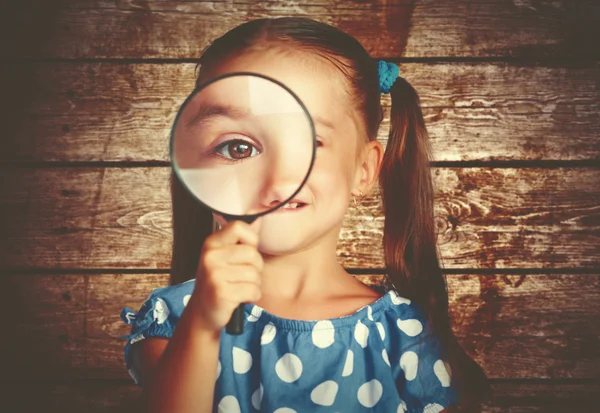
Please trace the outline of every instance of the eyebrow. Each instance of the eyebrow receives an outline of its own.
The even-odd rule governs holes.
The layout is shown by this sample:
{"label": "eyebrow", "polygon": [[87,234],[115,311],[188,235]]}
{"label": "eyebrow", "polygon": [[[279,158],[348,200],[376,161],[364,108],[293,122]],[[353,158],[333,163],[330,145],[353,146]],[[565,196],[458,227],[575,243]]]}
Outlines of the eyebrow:
{"label": "eyebrow", "polygon": [[[210,121],[212,119],[222,116],[237,119],[246,118],[251,114],[247,111],[230,105],[212,104],[207,106],[202,106],[194,118],[188,123],[188,127],[193,126],[199,126]],[[315,125],[319,125],[336,132],[336,128],[331,122],[320,116],[311,116]]]}
{"label": "eyebrow", "polygon": [[315,124],[320,124],[320,125],[333,131],[337,130],[336,129],[334,125],[332,123],[325,119],[319,116],[312,116],[313,120]]}
{"label": "eyebrow", "polygon": [[202,106],[198,112],[189,122],[187,126],[198,126],[208,122],[212,119],[222,116],[234,119],[239,119],[247,117],[251,114],[248,111],[229,105],[211,104],[207,106]]}

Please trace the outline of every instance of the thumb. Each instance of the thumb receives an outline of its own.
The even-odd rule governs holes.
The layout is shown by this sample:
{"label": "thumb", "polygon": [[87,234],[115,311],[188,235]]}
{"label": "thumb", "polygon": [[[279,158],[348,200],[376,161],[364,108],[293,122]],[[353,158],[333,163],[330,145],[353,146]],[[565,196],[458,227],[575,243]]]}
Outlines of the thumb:
{"label": "thumb", "polygon": [[250,227],[257,235],[258,233],[259,235],[262,224],[262,217],[260,217],[250,224]]}

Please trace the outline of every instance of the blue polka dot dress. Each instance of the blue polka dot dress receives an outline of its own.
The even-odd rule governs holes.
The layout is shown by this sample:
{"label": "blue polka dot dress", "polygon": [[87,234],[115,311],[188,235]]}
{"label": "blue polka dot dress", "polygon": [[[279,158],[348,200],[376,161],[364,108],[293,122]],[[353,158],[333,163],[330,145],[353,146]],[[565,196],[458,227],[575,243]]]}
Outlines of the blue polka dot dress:
{"label": "blue polka dot dress", "polygon": [[[384,295],[350,315],[337,318],[311,321],[280,318],[251,303],[245,305],[244,333],[240,335],[228,335],[223,328],[220,338],[220,350],[215,387],[213,412],[226,413],[246,413],[261,412],[276,413],[337,412],[342,413],[379,412],[384,413],[423,412],[430,413],[439,412],[458,399],[450,384],[451,371],[443,358],[438,341],[428,330],[421,312],[410,300],[402,297],[394,290],[383,290]],[[149,296],[137,313],[125,307],[121,313],[121,319],[132,326],[124,349],[126,368],[138,386],[142,386],[138,367],[131,351],[131,344],[149,337],[170,337],[194,289],[195,279],[185,283],[156,289]]]}

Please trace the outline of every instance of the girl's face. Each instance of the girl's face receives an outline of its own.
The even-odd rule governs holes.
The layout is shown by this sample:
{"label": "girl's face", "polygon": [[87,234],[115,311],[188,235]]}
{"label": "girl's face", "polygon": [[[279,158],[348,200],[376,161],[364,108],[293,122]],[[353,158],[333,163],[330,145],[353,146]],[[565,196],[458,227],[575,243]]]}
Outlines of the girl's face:
{"label": "girl's face", "polygon": [[[335,247],[342,221],[352,196],[350,192],[355,192],[361,176],[360,150],[366,146],[359,136],[357,123],[352,116],[352,106],[342,83],[342,75],[333,67],[302,54],[290,55],[266,51],[244,54],[228,60],[211,73],[211,77],[231,72],[245,71],[259,73],[274,78],[289,87],[304,103],[314,121],[317,138],[316,158],[310,176],[301,191],[293,198],[305,204],[301,208],[277,210],[260,218],[259,251],[269,255],[283,255],[311,248],[322,242],[331,244]],[[284,200],[274,199],[265,202]],[[275,179],[272,185],[278,185]],[[273,187],[273,194],[278,193]],[[218,217],[221,224],[225,223]]]}

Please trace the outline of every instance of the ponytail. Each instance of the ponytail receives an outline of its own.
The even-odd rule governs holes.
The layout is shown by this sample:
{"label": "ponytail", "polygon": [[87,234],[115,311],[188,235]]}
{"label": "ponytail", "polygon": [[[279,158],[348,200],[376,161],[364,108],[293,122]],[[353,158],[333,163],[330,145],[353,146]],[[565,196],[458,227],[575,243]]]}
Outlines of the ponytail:
{"label": "ponytail", "polygon": [[[390,134],[381,169],[380,182],[385,218],[383,243],[385,259],[390,279],[402,295],[412,300],[422,309],[432,330],[439,337],[451,368],[453,386],[457,388],[461,406],[472,412],[479,399],[489,394],[487,378],[481,369],[463,350],[452,333],[448,311],[448,298],[444,277],[439,264],[433,211],[434,193],[430,169],[430,147],[417,93],[405,79],[397,78],[391,87],[392,106]],[[346,82],[352,101],[364,120],[366,136],[371,140],[376,139],[381,117],[378,64],[355,38],[327,24],[302,17],[285,17],[274,19],[258,19],[243,23],[210,44],[204,51],[199,61],[202,77],[231,57],[273,46],[283,45],[285,51],[295,48],[300,51],[311,51],[339,69]],[[212,214],[192,198],[176,178],[171,176],[174,239],[171,283],[176,284],[194,277],[202,244],[212,230]]]}
{"label": "ponytail", "polygon": [[383,243],[385,260],[390,282],[402,295],[414,301],[423,312],[431,329],[440,340],[450,364],[454,385],[461,399],[459,408],[463,411],[474,411],[480,399],[489,397],[490,390],[487,378],[480,366],[467,355],[453,335],[448,310],[448,297],[445,280],[439,264],[434,219],[434,191],[430,168],[431,148],[421,109],[419,96],[413,87],[403,78],[399,77],[390,89],[392,102],[389,137],[382,164],[379,181],[385,217]]}

